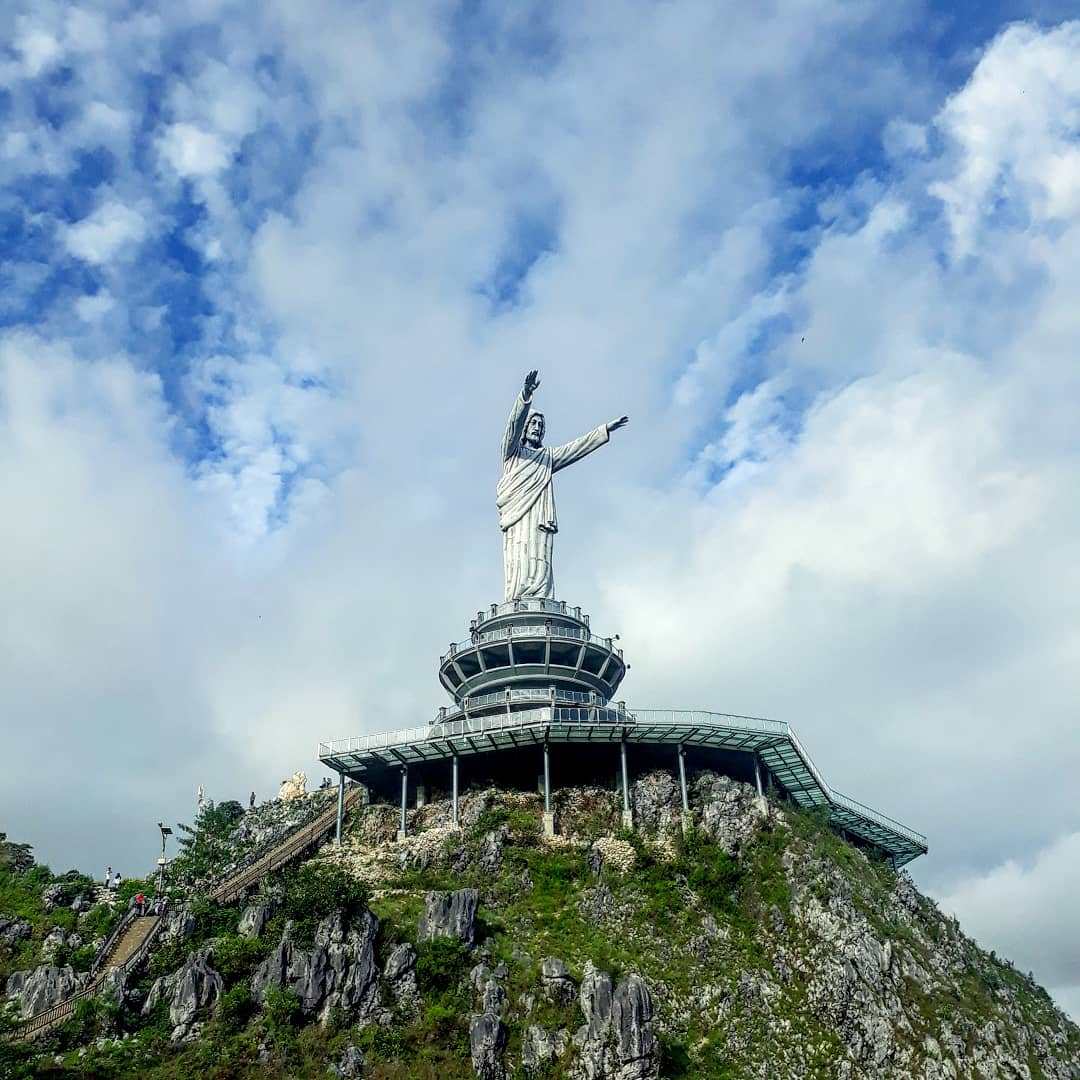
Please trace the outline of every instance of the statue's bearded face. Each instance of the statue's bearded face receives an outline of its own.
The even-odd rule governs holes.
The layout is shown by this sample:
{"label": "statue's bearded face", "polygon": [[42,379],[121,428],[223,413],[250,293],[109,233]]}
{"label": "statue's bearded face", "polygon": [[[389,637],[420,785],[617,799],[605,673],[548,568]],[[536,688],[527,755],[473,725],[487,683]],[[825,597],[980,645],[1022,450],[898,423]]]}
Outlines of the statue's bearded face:
{"label": "statue's bearded face", "polygon": [[542,446],[545,429],[545,419],[541,413],[532,413],[529,417],[525,427],[523,438],[526,445],[537,449]]}

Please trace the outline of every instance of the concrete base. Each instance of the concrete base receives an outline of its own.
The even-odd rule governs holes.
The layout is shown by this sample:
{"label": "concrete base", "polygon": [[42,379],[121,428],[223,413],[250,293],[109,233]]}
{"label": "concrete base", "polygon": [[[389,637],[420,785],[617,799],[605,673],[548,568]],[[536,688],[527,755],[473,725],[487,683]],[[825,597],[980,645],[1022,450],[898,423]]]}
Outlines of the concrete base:
{"label": "concrete base", "polygon": [[686,834],[693,830],[693,817],[691,811],[682,811],[681,818],[682,833]]}
{"label": "concrete base", "polygon": [[404,841],[406,838],[406,831],[398,829],[396,835],[397,841],[400,842]]}
{"label": "concrete base", "polygon": [[556,836],[555,827],[555,816],[554,812],[546,812],[542,812],[543,832],[544,836],[550,838]]}
{"label": "concrete base", "polygon": [[631,832],[634,828],[633,811],[622,810],[621,817],[622,828]]}

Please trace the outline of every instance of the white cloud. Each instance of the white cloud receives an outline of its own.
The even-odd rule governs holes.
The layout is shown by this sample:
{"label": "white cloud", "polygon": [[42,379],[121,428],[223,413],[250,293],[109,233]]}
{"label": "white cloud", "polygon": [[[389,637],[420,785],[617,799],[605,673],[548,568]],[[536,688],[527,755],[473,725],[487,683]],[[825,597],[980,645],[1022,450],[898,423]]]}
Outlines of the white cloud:
{"label": "white cloud", "polygon": [[[559,590],[621,636],[634,669],[625,690],[630,702],[774,714],[798,727],[831,781],[930,832],[932,854],[914,870],[938,891],[986,877],[1080,827],[1067,785],[1047,784],[1021,811],[995,793],[1025,791],[1051,760],[1067,776],[1080,765],[1070,703],[1080,691],[1076,419],[1080,210],[1073,193],[1078,30],[1014,27],[989,46],[969,81],[945,102],[919,61],[908,71],[892,33],[908,34],[903,12],[877,3],[798,5],[768,12],[703,2],[552,9],[541,23],[500,7],[474,41],[449,36],[447,6],[320,3],[274,4],[226,20],[179,83],[170,56],[185,10],[113,20],[103,44],[88,23],[68,105],[76,120],[56,132],[34,112],[32,95],[14,96],[4,176],[62,175],[87,153],[112,172],[95,213],[57,235],[66,250],[107,271],[107,290],[62,302],[44,327],[72,348],[8,338],[0,390],[0,449],[13,477],[3,586],[18,617],[0,663],[6,715],[19,718],[14,760],[32,763],[0,788],[7,829],[65,860],[153,856],[138,819],[189,813],[188,793],[203,781],[217,798],[259,789],[310,761],[317,738],[422,722],[439,702],[434,659],[477,606],[498,594],[499,544],[491,504],[502,418],[524,370],[539,366],[553,441],[627,411],[633,423],[602,452],[560,477]],[[184,179],[202,206],[180,239],[212,260],[193,296],[178,269],[124,258],[151,230],[166,229]],[[27,810],[27,794],[53,779],[33,747],[42,738],[71,749],[62,782],[87,808],[79,832]],[[789,177],[844,161],[880,138],[888,159],[873,172],[801,191]],[[4,299],[38,293],[49,267],[28,258]],[[126,808],[116,849],[93,846],[113,802]],[[146,114],[145,74],[165,80],[161,120]],[[37,24],[74,52],[59,5]],[[145,170],[145,123],[162,168]],[[1070,977],[1031,953],[1060,988]],[[515,300],[493,296],[520,272]],[[1046,940],[1073,930],[1050,920]]]}
{"label": "white cloud", "polygon": [[1071,1007],[1076,1016],[1080,1002],[1080,908],[1072,901],[1080,892],[1080,831],[1061,836],[1026,860],[1009,859],[989,871],[961,881],[937,899],[943,908],[959,918],[963,927],[987,949],[993,948],[1012,959],[1021,970],[1036,970],[1065,1007]]}
{"label": "white cloud", "polygon": [[117,201],[108,201],[99,206],[92,214],[65,230],[65,241],[67,249],[72,255],[92,263],[102,265],[109,263],[121,253],[127,252],[147,235],[147,226],[144,217],[137,211]]}
{"label": "white cloud", "polygon": [[165,159],[181,177],[205,178],[212,177],[220,172],[228,165],[231,155],[221,137],[214,132],[202,130],[191,123],[174,123],[167,128],[160,141],[160,151]]}

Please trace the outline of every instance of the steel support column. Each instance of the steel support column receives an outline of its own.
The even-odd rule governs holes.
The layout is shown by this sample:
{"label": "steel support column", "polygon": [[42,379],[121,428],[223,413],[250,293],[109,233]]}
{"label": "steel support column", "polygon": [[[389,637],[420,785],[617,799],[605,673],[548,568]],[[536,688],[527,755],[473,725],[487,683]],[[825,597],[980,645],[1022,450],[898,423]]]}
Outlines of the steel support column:
{"label": "steel support column", "polygon": [[408,769],[407,765],[401,765],[401,792],[400,817],[399,838],[404,839],[407,827],[407,799]]}
{"label": "steel support column", "polygon": [[336,824],[336,830],[335,835],[336,845],[340,847],[342,840],[342,830],[344,810],[344,800],[345,778],[343,772],[339,772]]}
{"label": "steel support column", "polygon": [[452,822],[456,827],[459,822],[459,810],[458,806],[459,788],[459,760],[458,756],[455,752],[452,757]]}
{"label": "steel support column", "polygon": [[543,746],[543,783],[544,793],[543,832],[546,837],[553,837],[555,833],[555,821],[552,809],[550,769],[550,748],[546,737]]}
{"label": "steel support column", "polygon": [[633,829],[633,823],[629,785],[627,750],[627,741],[624,732],[620,740],[620,753],[623,794],[623,804],[622,823],[624,828]]}
{"label": "steel support column", "polygon": [[678,763],[682,805],[682,809],[684,813],[688,813],[690,809],[689,805],[688,790],[685,759],[686,755],[685,747],[681,742],[678,746]]}
{"label": "steel support column", "polygon": [[551,814],[551,792],[550,769],[550,751],[549,744],[545,741],[543,745],[544,783],[544,807],[545,813]]}
{"label": "steel support column", "polygon": [[754,771],[757,794],[759,797],[763,797],[763,792],[760,768],[760,761],[758,755],[754,754]]}

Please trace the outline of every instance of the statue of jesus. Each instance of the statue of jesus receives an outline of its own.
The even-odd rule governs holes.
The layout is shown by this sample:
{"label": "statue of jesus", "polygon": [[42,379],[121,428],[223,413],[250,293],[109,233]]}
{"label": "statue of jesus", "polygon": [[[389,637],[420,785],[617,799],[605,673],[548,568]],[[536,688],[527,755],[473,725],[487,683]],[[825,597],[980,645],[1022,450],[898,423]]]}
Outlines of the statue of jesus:
{"label": "statue of jesus", "polygon": [[555,598],[552,559],[554,534],[558,531],[552,483],[552,475],[607,443],[610,433],[629,423],[627,415],[601,425],[584,435],[558,447],[544,447],[545,420],[543,414],[529,408],[540,381],[534,369],[525,378],[523,387],[510,412],[502,443],[503,469],[496,496],[500,527],[503,533],[505,601],[527,598]]}

